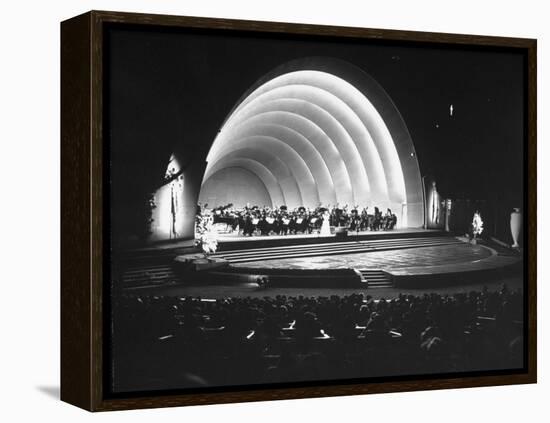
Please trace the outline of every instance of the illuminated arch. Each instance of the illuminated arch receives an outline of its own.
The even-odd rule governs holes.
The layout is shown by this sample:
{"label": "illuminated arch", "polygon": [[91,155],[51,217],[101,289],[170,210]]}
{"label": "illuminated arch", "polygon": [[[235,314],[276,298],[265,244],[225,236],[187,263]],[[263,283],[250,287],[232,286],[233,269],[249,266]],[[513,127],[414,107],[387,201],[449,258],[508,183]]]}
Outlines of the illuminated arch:
{"label": "illuminated arch", "polygon": [[367,74],[350,64],[336,60],[323,58],[312,58],[290,62],[276,69],[257,82],[240,100],[227,118],[213,143],[209,153],[203,183],[218,170],[233,166],[239,166],[254,173],[264,182],[274,205],[279,205],[282,199],[291,208],[302,205],[309,207],[334,203],[384,208],[389,207],[396,212],[403,226],[421,226],[423,221],[423,205],[420,172],[412,141],[403,119],[386,92]]}
{"label": "illuminated arch", "polygon": [[261,163],[253,159],[244,157],[232,158],[228,158],[218,165],[211,168],[211,173],[204,180],[206,181],[212,175],[222,169],[234,167],[241,168],[249,171],[256,175],[263,183],[271,199],[271,206],[286,204],[286,200],[284,196],[282,187],[277,179],[269,169]]}

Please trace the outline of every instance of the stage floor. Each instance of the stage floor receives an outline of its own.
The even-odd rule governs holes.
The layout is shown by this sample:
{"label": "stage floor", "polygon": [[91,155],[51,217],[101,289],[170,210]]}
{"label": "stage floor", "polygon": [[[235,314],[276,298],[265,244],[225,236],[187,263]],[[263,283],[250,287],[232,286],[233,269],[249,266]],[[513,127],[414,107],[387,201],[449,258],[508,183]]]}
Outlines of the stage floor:
{"label": "stage floor", "polygon": [[[218,233],[218,243],[226,243],[248,241],[264,241],[285,240],[318,239],[335,241],[336,237],[335,234],[325,236],[321,236],[319,233],[305,234],[273,235],[264,235],[244,236],[235,232],[231,233]],[[441,233],[441,230],[434,230],[418,228],[401,228],[385,231],[370,231],[348,232],[347,240],[352,240],[356,237],[365,238],[371,237],[375,238],[387,236],[405,236],[413,234],[424,234]]]}
{"label": "stage floor", "polygon": [[[219,250],[235,248],[240,245],[251,246],[256,244],[273,245],[280,245],[318,242],[322,243],[327,242],[334,242],[338,240],[335,234],[321,237],[319,233],[311,234],[270,235],[266,236],[259,235],[246,236],[235,232],[231,233],[218,233]],[[429,236],[443,233],[439,230],[433,230],[418,228],[403,228],[386,231],[371,231],[349,232],[345,240],[350,241],[357,239],[372,239],[402,237]],[[160,241],[144,246],[128,249],[127,252],[134,253],[160,252],[164,251],[194,249],[195,239],[189,240],[180,240]]]}
{"label": "stage floor", "polygon": [[380,251],[324,256],[296,258],[272,259],[231,264],[235,267],[265,269],[265,268],[298,269],[318,269],[369,268],[375,268],[387,270],[420,267],[424,268],[432,266],[450,266],[460,264],[474,264],[493,256],[493,251],[480,245],[462,244],[444,245],[433,247],[422,247],[407,249],[399,249],[387,251]]}
{"label": "stage floor", "polygon": [[281,288],[285,285],[306,286],[318,284],[317,288],[337,288],[344,285],[368,284],[371,288],[381,289],[389,285],[404,287],[425,287],[434,285],[471,283],[516,275],[523,269],[521,255],[512,251],[498,251],[482,240],[475,246],[466,240],[438,231],[408,229],[383,232],[362,232],[357,239],[352,236],[342,239],[312,235],[267,236],[247,237],[226,235],[224,242],[231,245],[210,257],[227,263],[203,273],[182,275],[182,269],[173,266],[174,257],[196,256],[196,252],[188,253],[172,243],[172,251],[158,251],[145,259],[137,254],[124,274],[124,285],[129,286],[180,283],[199,286],[209,293],[212,285],[217,285],[221,291],[231,290],[254,279],[259,275],[268,275],[273,284]]}
{"label": "stage floor", "polygon": [[287,257],[273,258],[267,258],[263,260],[242,258],[241,261],[231,263],[231,268],[243,274],[279,274],[283,272],[290,275],[305,271],[309,272],[318,271],[320,275],[325,271],[335,271],[349,269],[354,269],[361,272],[377,271],[389,275],[395,283],[401,284],[405,281],[416,281],[439,278],[448,280],[465,277],[470,278],[496,272],[500,275],[507,275],[520,269],[522,260],[520,255],[502,255],[488,246],[478,244],[474,245],[459,238],[448,237],[455,242],[448,244],[411,246],[400,248],[398,243],[395,248],[369,251],[345,252],[338,254],[319,254],[307,257],[292,257],[290,251]]}

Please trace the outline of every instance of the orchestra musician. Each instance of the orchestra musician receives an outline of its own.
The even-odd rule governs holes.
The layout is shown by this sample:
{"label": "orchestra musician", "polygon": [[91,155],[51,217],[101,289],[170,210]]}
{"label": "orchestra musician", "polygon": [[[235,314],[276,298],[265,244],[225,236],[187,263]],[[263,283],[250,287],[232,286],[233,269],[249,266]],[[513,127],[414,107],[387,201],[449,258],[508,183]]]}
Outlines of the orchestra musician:
{"label": "orchestra musician", "polygon": [[[226,206],[218,207],[212,210],[214,223],[224,223],[228,229],[244,236],[251,236],[258,234],[265,236],[272,234],[278,235],[299,234],[310,234],[315,231],[330,233],[330,226],[341,226],[357,232],[364,231],[392,230],[397,224],[397,216],[388,207],[384,215],[377,206],[373,208],[373,213],[369,213],[370,210],[368,206],[361,209],[358,205],[349,209],[347,205],[341,207],[337,205],[328,208],[320,206],[314,209],[300,207],[290,210],[285,205],[278,208],[247,206],[241,209],[234,208],[231,203]],[[200,202],[197,206],[197,212],[201,214],[206,210],[206,205],[201,207]]]}

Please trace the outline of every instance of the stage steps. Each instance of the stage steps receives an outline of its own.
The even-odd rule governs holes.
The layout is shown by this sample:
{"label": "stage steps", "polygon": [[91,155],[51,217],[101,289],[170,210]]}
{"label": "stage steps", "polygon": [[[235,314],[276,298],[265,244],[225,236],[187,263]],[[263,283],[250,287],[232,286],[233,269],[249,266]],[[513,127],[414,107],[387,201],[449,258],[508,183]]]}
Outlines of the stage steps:
{"label": "stage steps", "polygon": [[147,265],[141,266],[137,265],[134,267],[130,267],[123,272],[122,279],[123,286],[132,286],[132,287],[162,284],[176,280],[177,278],[172,268],[172,264],[167,264]]}
{"label": "stage steps", "polygon": [[361,275],[361,281],[367,284],[367,288],[393,288],[393,283],[390,275],[380,269],[357,269]]}
{"label": "stage steps", "polygon": [[312,257],[316,256],[348,254],[414,248],[439,246],[457,244],[462,243],[458,238],[447,236],[441,236],[437,237],[426,237],[371,240],[337,242],[329,243],[277,247],[235,250],[213,254],[211,257],[222,258],[232,263],[240,263],[275,259],[296,258]]}

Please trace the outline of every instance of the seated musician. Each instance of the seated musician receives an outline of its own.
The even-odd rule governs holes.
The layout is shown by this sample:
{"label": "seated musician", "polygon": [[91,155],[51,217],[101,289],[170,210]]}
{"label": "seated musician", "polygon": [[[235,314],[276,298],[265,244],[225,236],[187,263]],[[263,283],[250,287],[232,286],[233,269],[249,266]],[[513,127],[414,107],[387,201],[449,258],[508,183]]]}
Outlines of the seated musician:
{"label": "seated musician", "polygon": [[289,231],[289,227],[291,219],[289,218],[287,214],[283,214],[285,215],[281,215],[281,220],[280,224],[281,232],[282,235],[287,235]]}
{"label": "seated musician", "polygon": [[364,207],[361,213],[360,228],[361,231],[365,231],[368,227],[368,221],[369,217],[368,212],[368,207]]}
{"label": "seated musician", "polygon": [[349,217],[349,228],[352,232],[353,231],[359,232],[360,228],[360,217],[356,207],[351,212],[350,216]]}
{"label": "seated musician", "polygon": [[319,229],[320,225],[318,222],[320,222],[320,220],[315,214],[311,214],[311,215],[308,220],[308,233],[313,233],[311,232],[316,231]]}
{"label": "seated musician", "polygon": [[295,222],[294,231],[295,233],[300,232],[305,232],[304,227],[304,218],[301,214],[295,217]]}
{"label": "seated musician", "polygon": [[241,214],[239,214],[237,219],[236,219],[238,224],[239,230],[239,232],[242,232],[244,236],[245,221],[245,217]]}
{"label": "seated musician", "polygon": [[381,222],[382,213],[379,211],[378,207],[375,206],[374,209],[373,221],[372,222],[371,230],[379,230]]}
{"label": "seated musician", "polygon": [[392,214],[391,219],[390,225],[389,229],[393,229],[396,225],[397,221],[397,216],[394,214]]}
{"label": "seated musician", "polygon": [[[337,205],[327,208],[319,205],[315,210],[301,206],[290,211],[284,204],[278,208],[262,207],[247,205],[241,209],[233,208],[231,203],[225,206],[213,208],[212,212],[215,223],[224,223],[235,231],[238,227],[243,236],[253,235],[257,228],[263,236],[274,234],[282,235],[302,233],[307,234],[320,229],[324,220],[323,214],[326,210],[330,226],[348,227],[351,231],[378,230],[390,230],[396,226],[397,218],[389,207],[384,215],[378,207],[374,207],[374,213],[369,215],[367,206],[361,209],[357,206],[350,208],[346,205],[341,208]],[[203,214],[205,209],[198,204],[197,209],[197,215]],[[200,213],[198,211],[200,207],[202,209]]]}
{"label": "seated musician", "polygon": [[232,232],[234,232],[239,224],[239,220],[236,215],[232,212],[229,215],[231,223],[231,228]]}
{"label": "seated musician", "polygon": [[260,231],[260,234],[266,236],[264,235],[269,235],[269,225],[265,214],[263,214],[258,223],[257,226]]}
{"label": "seated musician", "polygon": [[257,212],[256,213],[252,215],[251,220],[252,227],[252,231],[251,235],[257,230],[259,222],[260,222],[260,218]]}
{"label": "seated musician", "polygon": [[269,213],[269,215],[267,215],[265,219],[267,224],[267,229],[269,235],[273,231],[276,235],[278,232],[278,222],[275,218],[273,213]]}
{"label": "seated musician", "polygon": [[248,235],[252,236],[254,231],[254,226],[252,222],[252,216],[249,214],[247,214],[245,218],[243,233],[244,236]]}

